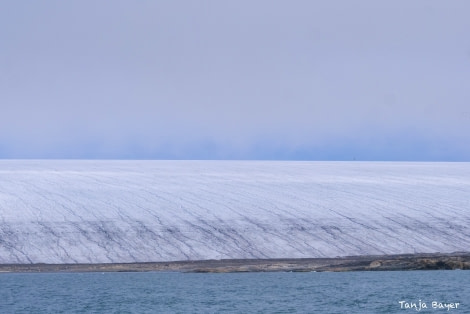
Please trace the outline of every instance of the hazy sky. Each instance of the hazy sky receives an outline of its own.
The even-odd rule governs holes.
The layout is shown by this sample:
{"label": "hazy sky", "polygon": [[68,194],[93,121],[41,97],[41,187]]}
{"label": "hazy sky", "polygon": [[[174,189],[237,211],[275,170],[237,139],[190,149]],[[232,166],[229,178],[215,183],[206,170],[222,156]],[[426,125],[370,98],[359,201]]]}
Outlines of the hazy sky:
{"label": "hazy sky", "polygon": [[352,160],[470,160],[470,0],[365,1],[108,1],[7,1],[0,3],[0,158],[273,159]]}

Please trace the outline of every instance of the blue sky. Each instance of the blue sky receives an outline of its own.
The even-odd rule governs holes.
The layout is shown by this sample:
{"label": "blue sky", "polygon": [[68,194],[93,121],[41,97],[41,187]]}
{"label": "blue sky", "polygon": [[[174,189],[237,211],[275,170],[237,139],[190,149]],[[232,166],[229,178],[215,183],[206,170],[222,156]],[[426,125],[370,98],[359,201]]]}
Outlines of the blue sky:
{"label": "blue sky", "polygon": [[0,158],[219,159],[382,160],[470,161],[470,18],[470,2],[465,0],[443,1],[427,0],[405,1],[54,1],[45,0],[36,2],[2,1],[0,15]]}

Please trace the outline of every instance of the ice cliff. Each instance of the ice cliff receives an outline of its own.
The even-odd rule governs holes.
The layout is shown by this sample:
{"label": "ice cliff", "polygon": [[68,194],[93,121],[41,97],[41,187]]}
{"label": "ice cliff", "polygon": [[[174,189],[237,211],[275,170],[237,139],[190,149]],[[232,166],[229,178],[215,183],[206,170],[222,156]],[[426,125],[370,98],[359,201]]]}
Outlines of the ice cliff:
{"label": "ice cliff", "polygon": [[310,257],[333,257],[346,255],[470,251],[470,163],[329,162],[243,161],[142,161],[2,160],[0,164],[0,263],[77,263],[162,261],[196,259]]}

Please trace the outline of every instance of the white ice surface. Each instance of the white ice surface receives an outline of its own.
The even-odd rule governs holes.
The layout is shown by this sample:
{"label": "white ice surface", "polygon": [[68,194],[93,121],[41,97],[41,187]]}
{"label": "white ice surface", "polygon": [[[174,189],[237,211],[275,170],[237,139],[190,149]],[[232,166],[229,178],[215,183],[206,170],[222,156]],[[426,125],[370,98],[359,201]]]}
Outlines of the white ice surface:
{"label": "white ice surface", "polygon": [[4,160],[0,162],[0,263],[83,263],[186,260],[193,259],[311,257],[333,257],[346,255],[470,251],[470,163],[320,162],[250,161],[80,161],[50,160],[46,161]]}

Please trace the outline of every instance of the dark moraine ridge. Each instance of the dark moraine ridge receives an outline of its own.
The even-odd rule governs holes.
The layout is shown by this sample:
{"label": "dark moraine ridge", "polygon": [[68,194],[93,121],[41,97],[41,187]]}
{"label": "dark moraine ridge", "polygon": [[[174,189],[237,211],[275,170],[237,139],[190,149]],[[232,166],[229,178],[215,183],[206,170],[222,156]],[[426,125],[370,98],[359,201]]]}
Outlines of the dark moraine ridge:
{"label": "dark moraine ridge", "polygon": [[332,258],[272,259],[234,259],[212,260],[182,261],[160,262],[130,263],[71,264],[0,264],[0,272],[138,272],[161,271],[217,273],[240,272],[276,272],[281,271],[304,272],[315,271],[319,272],[326,271],[385,271],[408,270],[441,270],[445,269],[452,270],[470,270],[470,252],[455,252],[446,254],[442,253],[424,254],[377,255],[357,256],[351,256]]}

